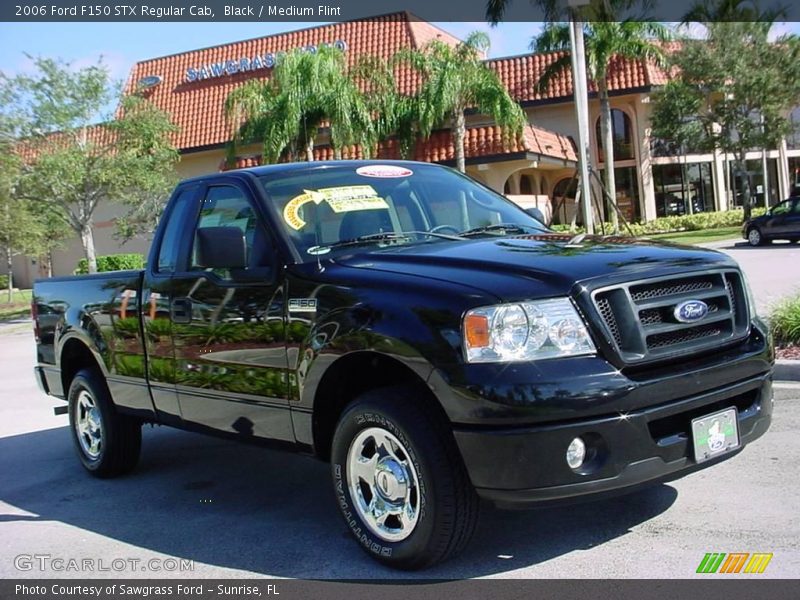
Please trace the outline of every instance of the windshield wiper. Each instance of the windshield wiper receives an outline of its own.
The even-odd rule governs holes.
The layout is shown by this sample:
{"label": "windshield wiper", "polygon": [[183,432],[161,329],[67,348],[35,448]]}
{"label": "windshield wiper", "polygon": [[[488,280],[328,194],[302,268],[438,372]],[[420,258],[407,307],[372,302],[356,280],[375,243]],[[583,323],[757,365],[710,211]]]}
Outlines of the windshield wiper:
{"label": "windshield wiper", "polygon": [[513,223],[500,223],[498,224],[488,225],[470,229],[459,233],[459,236],[466,237],[484,234],[498,235],[502,236],[511,233],[525,233],[530,230],[537,230],[535,227]]}
{"label": "windshield wiper", "polygon": [[307,253],[313,255],[325,254],[331,250],[337,248],[367,245],[386,241],[391,242],[412,238],[414,236],[424,236],[457,241],[465,239],[459,235],[446,234],[437,232],[421,231],[413,231],[391,232],[383,232],[359,236],[355,238],[346,240],[341,240],[330,244],[314,246],[308,248]]}

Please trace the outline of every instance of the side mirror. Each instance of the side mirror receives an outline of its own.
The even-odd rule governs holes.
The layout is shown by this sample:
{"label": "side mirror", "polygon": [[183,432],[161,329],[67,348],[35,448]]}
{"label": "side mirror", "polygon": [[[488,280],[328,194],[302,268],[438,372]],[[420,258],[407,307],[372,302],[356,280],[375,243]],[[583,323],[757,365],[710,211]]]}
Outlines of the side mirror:
{"label": "side mirror", "polygon": [[247,250],[245,237],[242,231],[236,227],[207,227],[196,230],[196,254],[195,259],[198,266],[203,268],[218,269],[244,269],[247,265]]}
{"label": "side mirror", "polygon": [[545,224],[545,219],[544,215],[541,210],[536,207],[525,208],[525,212],[538,221],[543,224]]}

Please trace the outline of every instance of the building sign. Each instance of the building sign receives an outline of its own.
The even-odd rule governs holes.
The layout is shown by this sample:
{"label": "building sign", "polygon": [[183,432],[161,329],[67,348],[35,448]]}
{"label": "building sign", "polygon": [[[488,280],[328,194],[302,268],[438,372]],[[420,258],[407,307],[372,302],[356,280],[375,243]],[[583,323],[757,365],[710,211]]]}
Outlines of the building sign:
{"label": "building sign", "polygon": [[[265,54],[212,63],[196,67],[189,67],[186,71],[185,82],[191,82],[236,74],[242,72],[246,72],[273,68],[277,59],[283,52],[274,53],[270,52]],[[302,48],[305,52],[315,53],[319,47],[333,46],[343,52],[347,50],[347,43],[342,40],[337,40],[332,44],[310,45]]]}

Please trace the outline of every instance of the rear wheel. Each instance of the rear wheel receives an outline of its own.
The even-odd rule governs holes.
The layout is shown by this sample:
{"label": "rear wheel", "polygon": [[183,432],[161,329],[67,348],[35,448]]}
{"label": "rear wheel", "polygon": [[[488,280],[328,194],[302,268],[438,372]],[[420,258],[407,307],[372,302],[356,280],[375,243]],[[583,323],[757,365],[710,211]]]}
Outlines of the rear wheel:
{"label": "rear wheel", "polygon": [[448,559],[462,550],[468,544],[477,523],[479,502],[465,469],[450,429],[444,419],[418,399],[419,393],[412,388],[398,387],[370,391],[360,396],[341,416],[332,444],[332,472],[338,504],[349,529],[364,550],[380,562],[400,569],[420,569]]}
{"label": "rear wheel", "polygon": [[70,422],[70,428],[75,446],[82,464],[92,475],[103,478],[112,477],[130,472],[137,464],[141,446],[141,422],[131,417],[117,414],[104,381],[94,370],[80,370],[73,379],[68,394]]}

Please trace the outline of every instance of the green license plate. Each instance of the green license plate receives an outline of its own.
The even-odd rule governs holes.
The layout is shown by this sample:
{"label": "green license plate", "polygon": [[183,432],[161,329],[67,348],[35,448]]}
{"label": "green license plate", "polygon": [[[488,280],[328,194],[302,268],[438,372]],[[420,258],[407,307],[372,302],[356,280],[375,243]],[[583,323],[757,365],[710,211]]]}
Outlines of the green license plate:
{"label": "green license plate", "polygon": [[736,408],[731,408],[723,411],[692,420],[692,429],[695,460],[698,464],[736,449],[740,445],[738,429],[738,414]]}

